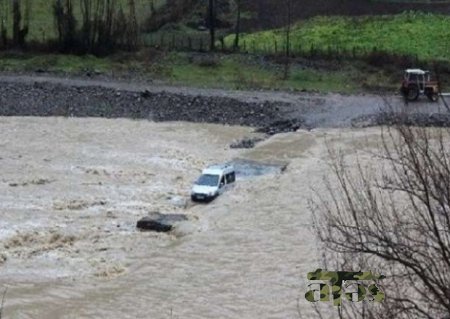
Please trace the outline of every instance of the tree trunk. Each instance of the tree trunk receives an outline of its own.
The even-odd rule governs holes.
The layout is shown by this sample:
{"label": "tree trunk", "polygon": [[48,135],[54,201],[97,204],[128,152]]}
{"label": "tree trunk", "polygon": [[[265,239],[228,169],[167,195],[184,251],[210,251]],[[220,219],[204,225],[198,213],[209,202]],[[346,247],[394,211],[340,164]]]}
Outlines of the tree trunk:
{"label": "tree trunk", "polygon": [[209,24],[210,34],[210,51],[214,51],[215,49],[215,25],[216,21],[215,8],[215,0],[209,0],[208,13]]}
{"label": "tree trunk", "polygon": [[284,79],[287,80],[289,76],[290,66],[290,49],[291,43],[290,45],[291,35],[292,11],[292,0],[286,0],[286,8],[287,12],[286,19],[286,29],[285,36],[286,34],[285,62]]}
{"label": "tree trunk", "polygon": [[14,46],[18,46],[19,44],[21,20],[21,11],[20,0],[13,0],[13,44]]}
{"label": "tree trunk", "polygon": [[0,0],[0,36],[1,46],[6,49],[8,40],[7,37],[7,22],[8,14],[7,5],[4,0]]}
{"label": "tree trunk", "polygon": [[234,46],[234,50],[238,50],[239,48],[240,27],[241,19],[241,0],[236,0],[237,8],[237,15],[236,26],[235,35]]}
{"label": "tree trunk", "polygon": [[135,49],[138,45],[138,24],[136,14],[136,10],[135,1],[133,0],[129,0],[129,25],[127,37],[128,37],[128,49],[131,50]]}

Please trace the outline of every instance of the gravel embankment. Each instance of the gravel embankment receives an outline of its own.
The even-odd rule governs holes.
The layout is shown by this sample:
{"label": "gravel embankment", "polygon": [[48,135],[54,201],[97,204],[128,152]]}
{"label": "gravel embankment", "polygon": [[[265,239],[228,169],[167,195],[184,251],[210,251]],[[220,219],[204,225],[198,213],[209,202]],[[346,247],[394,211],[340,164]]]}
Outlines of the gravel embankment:
{"label": "gravel embankment", "polygon": [[405,106],[401,97],[393,95],[352,95],[278,92],[262,91],[231,91],[216,89],[204,89],[134,83],[117,82],[113,80],[94,80],[70,78],[0,75],[0,116],[53,116],[121,118],[146,119],[158,122],[165,121],[180,121],[248,126],[256,128],[269,135],[301,129],[311,129],[321,127],[364,127],[404,123],[408,125],[427,126],[450,126],[449,113],[443,102],[431,103],[423,99]]}
{"label": "gravel embankment", "polygon": [[277,120],[282,120],[280,108],[284,103],[266,101],[260,102],[247,102],[227,97],[221,97],[179,94],[164,92],[155,93],[147,91],[139,92],[132,92],[99,87],[73,87],[46,83],[24,84],[0,82],[0,116],[62,116],[149,119],[155,121],[180,121],[216,123],[257,127],[266,126]]}

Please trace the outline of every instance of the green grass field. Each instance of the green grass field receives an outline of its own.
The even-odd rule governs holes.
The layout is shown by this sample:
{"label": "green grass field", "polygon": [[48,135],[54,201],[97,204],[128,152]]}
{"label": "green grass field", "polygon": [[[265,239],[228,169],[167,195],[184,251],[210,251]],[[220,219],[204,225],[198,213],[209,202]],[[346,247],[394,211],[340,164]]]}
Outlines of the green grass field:
{"label": "green grass field", "polygon": [[[297,24],[293,27],[292,36],[292,51],[299,51],[308,52],[312,46],[317,50],[324,52],[333,49],[345,50],[352,53],[354,48],[357,54],[362,54],[375,48],[385,52],[418,56],[419,59],[428,60],[434,59],[443,60],[450,58],[450,16],[414,12],[409,12],[398,15],[354,17],[317,17]],[[245,44],[246,48],[251,51],[274,52],[277,45],[280,52],[285,44],[285,33],[283,29],[278,29],[242,35],[241,45]],[[231,35],[226,38],[227,46],[231,46],[235,36]]]}
{"label": "green grass field", "polygon": [[[135,53],[117,53],[101,58],[90,55],[80,56],[58,54],[8,53],[0,53],[0,71],[13,72],[29,72],[42,71],[54,73],[81,75],[88,72],[116,76],[133,76],[161,80],[167,83],[179,85],[233,89],[271,89],[353,93],[379,89],[392,91],[396,90],[401,76],[401,70],[396,66],[375,67],[364,60],[352,59],[337,60],[324,58],[320,61],[294,62],[291,67],[288,78],[283,78],[283,65],[267,60],[262,61],[260,56],[240,54],[219,54],[214,56],[214,63],[203,63],[191,58],[199,55],[195,53],[156,51],[145,49]],[[292,33],[293,50],[300,48],[307,53],[313,45],[316,50],[327,52],[329,48],[344,49],[351,52],[356,47],[358,52],[371,51],[375,47],[379,50],[399,54],[417,55],[424,63],[434,59],[446,62],[450,56],[450,17],[445,16],[411,12],[398,15],[361,17],[318,17],[295,24]],[[53,24],[49,1],[41,0],[34,0],[31,33],[29,39],[41,40],[52,36]],[[269,30],[241,36],[241,46],[245,41],[247,49],[251,52],[252,47],[265,53],[274,52],[276,42],[278,51],[282,51],[284,40],[284,30]],[[139,6],[138,10],[143,17],[149,1],[138,0]],[[177,32],[186,37],[192,30],[185,28],[178,30],[170,30],[166,32]],[[228,46],[232,44],[235,36],[231,35],[224,40]],[[162,36],[161,31],[145,38],[152,37],[158,42],[158,36]],[[416,67],[427,67],[428,63]],[[166,40],[170,42],[170,35]]]}
{"label": "green grass field", "polygon": [[270,61],[261,62],[258,58],[238,54],[230,55],[200,56],[200,59],[193,59],[191,54],[174,52],[149,59],[149,52],[142,51],[137,53],[117,54],[101,58],[90,55],[79,56],[60,54],[20,54],[8,53],[0,54],[0,72],[34,72],[38,70],[58,74],[84,75],[88,72],[92,74],[96,73],[120,78],[131,76],[135,79],[159,80],[169,84],[198,87],[245,90],[260,89],[301,90],[325,92],[342,92],[347,93],[362,92],[369,88],[374,88],[382,82],[386,90],[396,90],[398,79],[387,72],[374,69],[370,70],[351,63],[343,63],[336,67],[328,68],[306,67],[296,64],[292,65],[287,80],[283,76],[283,66]]}
{"label": "green grass field", "polygon": [[[30,29],[27,39],[28,40],[44,41],[55,37],[56,35],[54,25],[53,11],[52,8],[53,0],[31,0]],[[148,17],[151,11],[150,6],[151,1],[145,0],[136,0],[136,9],[139,21],[142,22]],[[117,4],[123,8],[126,13],[128,0],[116,0]],[[80,7],[78,2],[75,2],[75,6],[74,9],[76,17],[80,17]],[[155,9],[164,4],[166,0],[154,0]],[[9,26],[8,32],[11,32],[11,18],[10,16],[7,22]],[[11,13],[11,8],[8,4],[5,9]],[[9,3],[10,1],[5,2]]]}
{"label": "green grass field", "polygon": [[189,62],[185,55],[173,54],[166,60],[165,64],[170,66],[170,72],[167,78],[173,84],[187,84],[199,87],[210,87],[241,90],[252,89],[306,90],[311,91],[313,90],[323,92],[350,92],[362,91],[361,82],[356,78],[356,74],[351,67],[343,68],[338,71],[313,69],[292,65],[287,80],[283,76],[283,66],[267,62],[264,66],[251,59],[238,55],[233,55],[221,56],[214,66],[202,66],[201,64]]}

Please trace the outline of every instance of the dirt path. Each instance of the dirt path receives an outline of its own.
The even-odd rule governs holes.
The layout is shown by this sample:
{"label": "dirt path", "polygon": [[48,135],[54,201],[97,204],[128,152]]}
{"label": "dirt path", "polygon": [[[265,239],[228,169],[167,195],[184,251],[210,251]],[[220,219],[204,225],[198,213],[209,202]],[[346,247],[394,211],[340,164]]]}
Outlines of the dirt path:
{"label": "dirt path", "polygon": [[[0,75],[0,82],[4,82],[20,84],[49,83],[72,87],[98,87],[123,91],[136,92],[141,92],[146,90],[153,93],[165,93],[191,95],[193,96],[197,95],[217,97],[223,97],[234,98],[246,102],[270,101],[288,103],[295,103],[299,99],[299,94],[295,94],[286,92],[260,91],[243,91],[237,90],[209,89],[167,85],[160,82],[153,84],[132,83],[118,80],[106,79],[96,79],[76,77],[63,77],[44,75],[45,76],[22,75]],[[308,93],[301,96],[309,97],[320,97],[321,95]]]}

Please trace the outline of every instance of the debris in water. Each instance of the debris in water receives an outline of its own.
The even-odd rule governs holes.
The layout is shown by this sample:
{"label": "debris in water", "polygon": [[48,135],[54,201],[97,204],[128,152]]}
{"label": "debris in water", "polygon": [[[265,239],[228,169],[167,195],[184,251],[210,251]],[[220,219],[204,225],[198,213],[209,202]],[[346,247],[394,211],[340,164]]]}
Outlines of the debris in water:
{"label": "debris in water", "polygon": [[0,253],[0,265],[4,264],[7,260],[7,256],[6,255],[2,253],[1,255]]}
{"label": "debris in water", "polygon": [[280,120],[273,122],[267,126],[257,129],[256,132],[270,134],[268,135],[273,135],[281,133],[292,132],[294,132],[303,127],[308,128],[306,124],[305,125],[305,120],[301,118],[297,118],[299,119]]}
{"label": "debris in water", "polygon": [[137,222],[137,228],[141,230],[146,230],[160,232],[170,232],[176,223],[177,223],[189,220],[185,215],[181,214],[170,214],[170,215],[158,213],[159,212],[154,212],[143,218]]}
{"label": "debris in water", "polygon": [[230,145],[230,148],[236,149],[240,148],[247,149],[254,148],[256,144],[264,140],[263,138],[246,138],[235,142]]}
{"label": "debris in water", "polygon": [[237,178],[246,178],[260,176],[270,174],[275,174],[283,172],[287,167],[286,163],[279,164],[265,163],[250,160],[242,159],[237,159],[230,162],[230,164],[234,166],[236,173]]}

